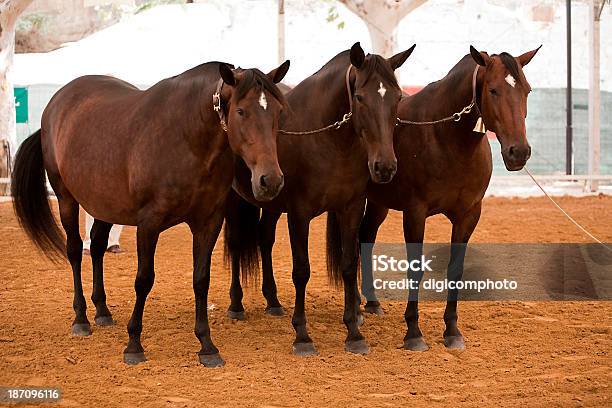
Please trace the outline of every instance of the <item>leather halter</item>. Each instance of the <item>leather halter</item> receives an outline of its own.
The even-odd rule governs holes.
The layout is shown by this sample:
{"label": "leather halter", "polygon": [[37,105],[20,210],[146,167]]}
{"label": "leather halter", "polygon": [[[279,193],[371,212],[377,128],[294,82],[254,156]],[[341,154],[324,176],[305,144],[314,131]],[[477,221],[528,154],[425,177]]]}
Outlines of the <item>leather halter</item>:
{"label": "leather halter", "polygon": [[[345,80],[349,103],[349,112],[343,115],[342,120],[336,122],[319,129],[304,131],[288,131],[280,129],[277,131],[282,134],[303,135],[317,133],[334,128],[338,129],[345,123],[349,121],[352,115],[353,102],[350,84],[350,74],[352,65],[349,65],[346,71]],[[222,108],[221,99],[221,91],[224,83],[222,79],[220,79],[217,84],[214,94],[212,95],[213,109],[218,115],[220,124],[223,130],[227,133],[227,122],[225,113]]]}
{"label": "leather halter", "polygon": [[224,83],[223,79],[219,79],[216,88],[215,92],[212,97],[213,105],[213,109],[219,117],[220,124],[224,132],[228,131],[225,112],[223,110],[221,104],[221,91]]}
{"label": "leather halter", "polygon": [[351,113],[352,115],[353,105],[352,94],[350,84],[350,74],[352,66],[353,65],[349,65],[345,76],[346,89],[347,89],[349,104],[349,113]]}
{"label": "leather halter", "polygon": [[472,84],[472,101],[478,112],[481,116],[481,112],[479,107],[477,103],[477,76],[480,65],[477,64],[475,69],[473,73]]}

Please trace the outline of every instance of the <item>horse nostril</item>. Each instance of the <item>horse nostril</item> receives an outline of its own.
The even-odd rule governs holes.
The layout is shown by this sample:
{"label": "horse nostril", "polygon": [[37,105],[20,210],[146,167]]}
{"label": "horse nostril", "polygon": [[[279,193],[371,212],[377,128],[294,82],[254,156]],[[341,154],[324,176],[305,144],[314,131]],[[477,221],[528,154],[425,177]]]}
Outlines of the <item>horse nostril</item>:
{"label": "horse nostril", "polygon": [[264,176],[263,174],[260,178],[260,183],[261,187],[265,188],[266,186],[267,188],[267,184],[265,180],[266,178],[265,174]]}
{"label": "horse nostril", "polygon": [[517,150],[515,146],[511,146],[509,149],[509,153],[508,151],[510,157],[513,158],[514,158],[515,154],[516,154],[516,150]]}
{"label": "horse nostril", "polygon": [[379,162],[375,162],[374,165],[374,171],[377,173],[379,173],[381,169],[380,170],[380,166]]}

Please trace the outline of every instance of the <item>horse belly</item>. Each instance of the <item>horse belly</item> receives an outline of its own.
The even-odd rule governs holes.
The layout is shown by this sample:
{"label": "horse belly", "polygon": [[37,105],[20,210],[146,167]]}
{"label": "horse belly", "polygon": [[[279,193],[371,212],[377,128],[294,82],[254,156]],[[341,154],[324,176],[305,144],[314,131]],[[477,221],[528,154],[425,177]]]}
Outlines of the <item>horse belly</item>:
{"label": "horse belly", "polygon": [[135,215],[137,211],[134,205],[135,201],[129,192],[128,175],[118,166],[107,166],[101,165],[89,166],[87,159],[76,165],[58,163],[59,171],[64,185],[82,207],[95,218],[115,224],[130,225],[135,225],[137,221]]}

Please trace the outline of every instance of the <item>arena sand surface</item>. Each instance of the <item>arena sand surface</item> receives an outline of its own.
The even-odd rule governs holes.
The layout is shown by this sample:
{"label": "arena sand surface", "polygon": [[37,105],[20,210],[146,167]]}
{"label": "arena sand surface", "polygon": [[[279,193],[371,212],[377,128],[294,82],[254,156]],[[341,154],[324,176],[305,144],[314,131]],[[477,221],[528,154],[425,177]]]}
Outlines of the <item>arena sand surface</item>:
{"label": "arena sand surface", "polygon": [[[402,302],[384,303],[384,317],[369,316],[362,330],[372,350],[366,357],[343,352],[342,294],[326,284],[324,245],[324,217],[311,223],[312,277],[308,288],[307,311],[310,331],[321,355],[303,359],[290,354],[293,334],[289,316],[274,318],[263,315],[264,301],[256,287],[245,291],[248,321],[235,323],[224,316],[228,303],[229,273],[223,268],[221,239],[214,254],[210,303],[215,305],[211,317],[213,338],[227,363],[222,369],[206,369],[196,362],[199,344],[193,334],[194,311],[191,279],[190,231],[183,224],[164,233],[159,242],[156,261],[157,278],[145,312],[143,342],[149,361],[133,368],[122,364],[122,352],[127,340],[126,326],[134,301],[133,281],[136,269],[135,230],[127,227],[121,240],[128,253],[106,256],[106,283],[109,305],[118,324],[109,328],[96,328],[89,338],[71,338],[72,304],[72,283],[68,265],[52,265],[36,251],[19,228],[9,202],[0,205],[0,385],[58,386],[64,391],[61,406],[123,407],[284,406],[504,406],[612,406],[612,302],[461,302],[459,323],[468,343],[464,352],[448,352],[442,344],[444,303],[424,302],[421,308],[421,327],[431,348],[425,353],[412,353],[400,349],[405,329]],[[472,242],[590,242],[544,198],[516,199],[488,198]],[[612,197],[561,198],[559,203],[604,241],[612,242]],[[291,313],[294,295],[290,276],[291,258],[285,219],[279,225],[274,257],[280,300]],[[428,220],[426,239],[432,242],[447,242],[451,225],[440,216]],[[381,230],[380,241],[391,242],[402,240],[401,213],[392,213]],[[84,262],[85,291],[91,293],[90,260]],[[93,323],[93,307],[89,301],[89,317]]]}

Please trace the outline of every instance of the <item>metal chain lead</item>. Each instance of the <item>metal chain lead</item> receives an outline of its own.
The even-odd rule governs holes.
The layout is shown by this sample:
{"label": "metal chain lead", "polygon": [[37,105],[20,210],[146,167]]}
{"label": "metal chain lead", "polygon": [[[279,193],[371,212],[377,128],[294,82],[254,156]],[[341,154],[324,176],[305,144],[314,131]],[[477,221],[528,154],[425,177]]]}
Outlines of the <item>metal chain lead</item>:
{"label": "metal chain lead", "polygon": [[350,83],[350,74],[352,65],[349,65],[346,71],[345,78],[345,83],[348,96],[349,108],[349,112],[343,115],[342,119],[324,127],[317,129],[305,131],[297,131],[279,130],[278,132],[282,134],[293,135],[307,135],[314,134],[326,131],[332,129],[341,129],[342,125],[348,122],[352,116],[352,109],[353,105],[352,100],[353,97],[351,92]]}
{"label": "metal chain lead", "polygon": [[324,127],[317,129],[305,131],[295,131],[281,130],[283,129],[278,130],[278,133],[290,135],[307,135],[319,133],[325,131],[332,129],[341,129],[342,125],[348,122],[352,116],[352,112],[349,112],[343,116],[342,120],[333,123]]}
{"label": "metal chain lead", "polygon": [[433,125],[450,121],[454,121],[457,122],[461,120],[462,115],[470,113],[476,102],[472,101],[469,105],[465,106],[461,111],[454,113],[450,116],[438,120],[430,121],[413,121],[397,118],[397,125],[403,124],[410,125]]}

